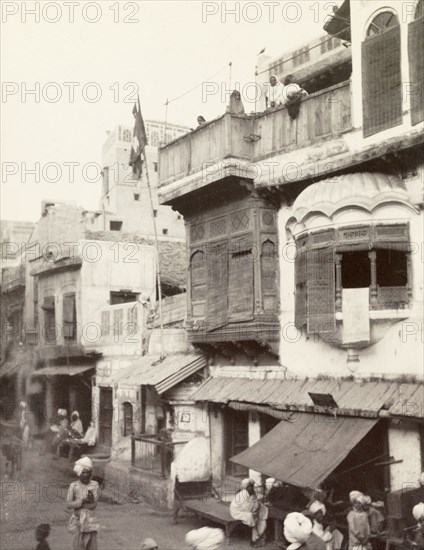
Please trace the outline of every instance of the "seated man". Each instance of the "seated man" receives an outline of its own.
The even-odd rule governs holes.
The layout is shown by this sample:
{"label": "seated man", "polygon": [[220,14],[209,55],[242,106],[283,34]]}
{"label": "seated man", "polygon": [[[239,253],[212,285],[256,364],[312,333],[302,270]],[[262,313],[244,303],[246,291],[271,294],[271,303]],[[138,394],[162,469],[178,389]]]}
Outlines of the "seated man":
{"label": "seated man", "polygon": [[264,536],[266,528],[268,514],[268,510],[266,506],[259,502],[255,491],[253,479],[244,479],[241,483],[241,490],[237,492],[230,505],[230,513],[233,518],[241,521],[246,525],[252,527],[252,540],[251,545],[257,547],[261,546],[264,542]]}

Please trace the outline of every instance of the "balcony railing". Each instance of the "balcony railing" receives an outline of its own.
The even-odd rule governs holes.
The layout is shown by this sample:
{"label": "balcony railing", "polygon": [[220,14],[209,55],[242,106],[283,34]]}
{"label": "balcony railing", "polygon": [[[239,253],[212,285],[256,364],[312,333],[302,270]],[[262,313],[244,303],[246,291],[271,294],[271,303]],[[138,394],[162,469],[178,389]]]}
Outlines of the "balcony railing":
{"label": "balcony railing", "polygon": [[208,165],[229,159],[236,159],[253,163],[279,153],[308,146],[327,139],[337,137],[352,129],[351,110],[351,83],[347,81],[310,95],[302,99],[298,117],[294,119],[290,117],[287,108],[281,107],[251,116],[243,115],[225,114],[168,144],[159,150],[159,187],[164,187],[176,181],[205,170]]}
{"label": "balcony railing", "polygon": [[172,463],[174,456],[173,442],[166,442],[159,440],[157,435],[131,435],[131,463],[133,467],[161,476],[163,478],[169,478]]}
{"label": "balcony railing", "polygon": [[257,116],[255,120],[254,134],[259,135],[260,139],[254,143],[253,162],[293,148],[304,147],[329,138],[337,136],[352,129],[351,114],[351,92],[349,82],[345,82],[310,95],[303,99],[300,106],[299,114],[296,119],[291,119],[286,108],[282,107],[271,111],[265,112]]}
{"label": "balcony railing", "polygon": [[188,133],[160,149],[159,174],[159,187],[200,171],[209,163],[215,163],[227,158],[250,159],[252,152],[252,143],[245,139],[252,133],[253,123],[253,118],[249,116],[226,114]]}

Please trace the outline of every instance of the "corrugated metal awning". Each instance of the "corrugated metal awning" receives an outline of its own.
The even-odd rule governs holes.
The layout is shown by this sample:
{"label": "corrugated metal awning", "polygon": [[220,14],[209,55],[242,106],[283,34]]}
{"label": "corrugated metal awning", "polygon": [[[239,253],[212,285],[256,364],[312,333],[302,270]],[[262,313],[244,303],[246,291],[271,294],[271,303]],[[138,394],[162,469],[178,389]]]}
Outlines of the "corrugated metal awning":
{"label": "corrugated metal awning", "polygon": [[316,488],[320,483],[326,479],[351,451],[377,423],[377,419],[342,417],[335,418],[331,417],[318,417],[312,414],[304,413],[296,413],[291,421],[283,420],[254,445],[229,460],[235,463],[273,477],[281,481],[302,487]]}
{"label": "corrugated metal awning", "polygon": [[129,367],[122,372],[118,379],[118,386],[127,386],[138,385],[153,386],[156,390],[158,394],[162,394],[206,366],[206,357],[192,354],[185,355],[181,354],[167,356],[161,362],[159,356],[145,356],[134,366]]}
{"label": "corrugated metal awning", "polygon": [[74,376],[95,368],[93,365],[72,365],[68,366],[48,366],[41,369],[37,370],[33,373],[33,376],[69,376]]}
{"label": "corrugated metal awning", "polygon": [[353,380],[273,379],[262,380],[241,378],[219,377],[209,379],[193,394],[192,399],[196,401],[207,401],[226,404],[235,401],[269,406],[276,409],[322,412],[314,404],[309,393],[331,394],[338,405],[339,414],[360,414],[364,416],[376,417],[381,409],[386,409],[392,414],[407,414],[400,411],[408,409],[408,416],[422,418],[424,413],[422,405],[424,396],[422,383],[401,384],[400,382],[390,381],[357,382]]}

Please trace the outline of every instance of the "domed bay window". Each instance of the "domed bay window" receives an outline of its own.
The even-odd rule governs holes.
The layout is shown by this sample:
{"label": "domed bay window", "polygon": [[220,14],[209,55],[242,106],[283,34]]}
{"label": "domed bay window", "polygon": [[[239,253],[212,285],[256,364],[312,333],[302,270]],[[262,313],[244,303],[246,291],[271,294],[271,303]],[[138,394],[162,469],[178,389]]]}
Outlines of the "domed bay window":
{"label": "domed bay window", "polygon": [[411,274],[411,249],[409,233],[409,219],[415,210],[409,203],[406,191],[400,179],[382,174],[361,173],[339,176],[336,181],[327,180],[314,184],[301,193],[293,205],[294,213],[287,226],[296,243],[295,280],[295,323],[298,328],[305,327],[308,333],[326,334],[338,332],[338,323],[342,330],[335,340],[346,345],[356,343],[366,344],[371,342],[370,321],[406,317],[412,295]]}

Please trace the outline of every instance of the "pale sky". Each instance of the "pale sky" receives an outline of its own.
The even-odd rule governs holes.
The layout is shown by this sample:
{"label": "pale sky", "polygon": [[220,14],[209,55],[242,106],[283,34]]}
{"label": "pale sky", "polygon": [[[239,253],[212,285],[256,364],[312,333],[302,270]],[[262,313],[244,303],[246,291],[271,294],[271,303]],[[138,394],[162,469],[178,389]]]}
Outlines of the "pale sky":
{"label": "pale sky", "polygon": [[[26,2],[27,10],[39,8],[40,21],[36,23],[34,15],[22,13],[22,2],[1,2],[2,13],[1,66],[2,85],[1,122],[1,159],[2,165],[1,218],[35,221],[40,217],[40,203],[42,199],[73,200],[89,209],[97,209],[101,183],[95,166],[101,165],[101,148],[108,131],[118,124],[133,125],[132,111],[135,86],[139,87],[143,115],[145,119],[165,120],[165,99],[177,97],[222,69],[211,81],[210,88],[218,88],[219,92],[208,96],[205,103],[202,86],[169,105],[168,122],[195,127],[198,113],[210,120],[225,111],[225,92],[229,77],[228,63],[232,61],[232,84],[254,82],[254,69],[259,51],[266,46],[266,54],[274,58],[323,34],[322,27],[335,2],[299,0],[295,2],[203,2],[199,0],[183,1],[127,2],[121,1]],[[29,94],[39,86],[39,97]],[[234,9],[238,10],[240,21],[235,21]],[[43,6],[48,4],[50,9],[43,13]],[[71,102],[72,87],[76,96]],[[75,11],[72,19],[70,3]]]}

